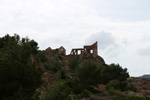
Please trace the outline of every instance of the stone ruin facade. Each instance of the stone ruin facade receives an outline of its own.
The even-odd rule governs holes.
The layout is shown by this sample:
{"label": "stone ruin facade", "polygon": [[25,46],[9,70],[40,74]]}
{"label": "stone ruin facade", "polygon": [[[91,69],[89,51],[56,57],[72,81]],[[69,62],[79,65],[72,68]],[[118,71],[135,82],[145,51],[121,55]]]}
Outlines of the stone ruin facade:
{"label": "stone ruin facade", "polygon": [[92,58],[96,58],[98,55],[97,46],[97,42],[95,42],[95,43],[91,45],[87,45],[82,48],[71,49],[73,50],[71,52],[70,55],[77,55],[90,54],[94,57]]}
{"label": "stone ruin facade", "polygon": [[55,49],[51,49],[49,46],[46,50],[48,52],[52,52],[60,54],[66,55],[66,49],[62,46],[60,47]]}
{"label": "stone ruin facade", "polygon": [[[72,49],[70,55],[67,55],[68,56],[80,55],[84,55],[89,54],[93,56],[93,58],[96,58],[98,56],[97,45],[97,40],[94,44],[90,45],[86,45],[82,48],[80,48]],[[62,46],[60,47],[55,49],[51,49],[50,47],[45,50],[47,51],[52,51],[56,53],[65,55],[66,56],[66,49]]]}

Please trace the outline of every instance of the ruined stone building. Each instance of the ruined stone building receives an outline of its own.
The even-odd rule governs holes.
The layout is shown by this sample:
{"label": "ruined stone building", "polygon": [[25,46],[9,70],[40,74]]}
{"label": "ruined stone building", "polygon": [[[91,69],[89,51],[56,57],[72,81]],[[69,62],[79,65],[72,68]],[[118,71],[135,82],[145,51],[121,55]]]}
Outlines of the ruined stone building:
{"label": "ruined stone building", "polygon": [[[67,55],[67,56],[80,55],[84,55],[88,54],[93,56],[93,58],[96,58],[98,55],[97,46],[97,42],[93,43],[95,44],[90,45],[86,45],[82,48],[80,48],[72,49],[70,55]],[[64,54],[66,57],[66,50],[63,46],[60,47],[55,49],[51,49],[50,47],[45,50],[48,52],[50,52],[48,51],[60,54]]]}
{"label": "ruined stone building", "polygon": [[61,47],[57,49],[59,54],[63,54],[66,55],[66,50],[62,45]]}
{"label": "ruined stone building", "polygon": [[71,52],[70,55],[77,55],[90,54],[95,58],[98,56],[97,46],[97,42],[95,42],[95,43],[91,45],[87,45],[82,48],[71,49],[73,50]]}
{"label": "ruined stone building", "polygon": [[46,50],[47,52],[51,52],[61,54],[66,55],[66,49],[62,46],[60,47],[55,49],[51,49],[49,46]]}

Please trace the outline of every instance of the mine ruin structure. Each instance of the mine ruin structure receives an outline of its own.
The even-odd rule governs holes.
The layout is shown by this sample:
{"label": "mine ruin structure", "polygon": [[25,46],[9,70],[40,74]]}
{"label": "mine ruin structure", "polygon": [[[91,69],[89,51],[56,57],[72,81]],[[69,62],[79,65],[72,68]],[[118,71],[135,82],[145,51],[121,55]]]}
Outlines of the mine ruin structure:
{"label": "mine ruin structure", "polygon": [[78,55],[89,55],[87,54],[92,55],[93,58],[96,58],[98,56],[97,45],[97,40],[95,43],[91,45],[87,45],[82,48],[80,48],[72,49],[70,55],[66,55],[66,49],[62,46],[58,48],[54,49],[51,49],[49,46],[46,50],[46,52],[51,52],[55,53],[62,54],[65,56],[69,56],[67,57],[71,56]]}
{"label": "mine ruin structure", "polygon": [[52,52],[60,54],[66,55],[66,49],[62,46],[60,47],[55,49],[51,49],[49,46],[46,50],[48,52]]}
{"label": "mine ruin structure", "polygon": [[72,49],[71,53],[69,54],[72,55],[77,55],[90,54],[94,57],[92,58],[96,58],[98,56],[97,45],[97,40],[94,44],[90,45],[84,46],[84,48],[80,48]]}

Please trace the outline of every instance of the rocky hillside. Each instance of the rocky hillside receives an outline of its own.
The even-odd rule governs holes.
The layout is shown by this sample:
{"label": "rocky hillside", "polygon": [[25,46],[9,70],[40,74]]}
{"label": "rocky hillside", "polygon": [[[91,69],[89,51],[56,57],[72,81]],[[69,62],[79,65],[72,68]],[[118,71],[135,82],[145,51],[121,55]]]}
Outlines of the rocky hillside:
{"label": "rocky hillside", "polygon": [[[146,78],[136,78],[130,77],[127,69],[122,67],[118,64],[106,64],[102,57],[97,55],[97,47],[95,44],[88,46],[84,46],[84,48],[78,49],[73,49],[72,54],[68,55],[65,54],[65,48],[61,47],[56,49],[48,49],[44,51],[38,50],[37,43],[33,40],[30,41],[28,38],[24,38],[20,39],[19,35],[12,36],[7,35],[4,37],[0,38],[1,43],[0,48],[0,100],[150,100],[150,80]],[[82,52],[78,56],[78,50]],[[93,50],[93,52],[89,51]]]}
{"label": "rocky hillside", "polygon": [[[64,67],[67,71],[69,67],[68,64],[69,60],[75,56],[66,56],[56,53],[58,52],[48,51],[42,51],[48,60],[47,63],[50,64],[54,62],[59,62],[62,66],[63,67]],[[39,64],[44,71],[43,78],[44,82],[42,86],[40,86],[42,87],[36,90],[40,92],[41,92],[40,97],[40,98],[47,93],[48,89],[51,88],[52,84],[54,80],[54,72],[53,72],[43,66],[48,66],[46,65],[41,62],[40,64]],[[90,55],[79,55],[78,57],[77,55],[79,62],[80,63],[81,63],[85,61],[86,60],[90,60],[94,62],[97,66],[103,66],[101,65],[105,64],[105,62],[103,58],[99,56],[98,56],[95,58],[94,58]],[[70,77],[71,74],[68,73],[68,77]]]}
{"label": "rocky hillside", "polygon": [[[150,79],[148,78],[143,78],[131,77],[127,79],[129,80],[127,81],[132,81],[134,86],[135,86],[137,90],[135,91],[125,91],[123,92],[119,91],[115,91],[113,95],[110,95],[110,94],[106,92],[106,93],[102,95],[98,94],[100,95],[94,95],[89,98],[81,99],[84,100],[114,100],[117,94],[118,95],[123,95],[127,97],[129,96],[130,97],[134,96],[136,97],[132,97],[135,98],[131,100],[148,100],[150,99],[134,99],[137,97],[135,96],[144,97],[148,97],[146,98],[150,97]],[[126,100],[130,100],[131,99],[124,99]],[[121,98],[120,100],[122,100]]]}
{"label": "rocky hillside", "polygon": [[[116,99],[118,95],[129,96],[130,99],[132,96],[136,96],[149,97],[150,95],[150,79],[136,78],[132,77],[127,79],[128,82],[133,84],[132,85],[136,88],[136,91],[128,90],[129,91],[112,90],[106,90],[107,84],[99,84],[93,88],[100,92],[95,94],[94,94],[89,97],[82,98],[81,100],[124,100],[124,99]],[[44,66],[48,66],[44,63],[42,64],[41,64],[44,71],[43,78],[44,82],[41,88],[37,89],[37,91],[41,92],[40,94],[40,98],[42,98],[47,93],[50,88],[52,88],[53,82],[57,80],[55,79],[56,75],[55,72],[54,72],[50,70],[46,67]],[[52,65],[50,64],[54,62],[58,62],[63,66],[60,66],[66,69],[64,70],[69,70],[69,64],[68,66],[69,60],[73,58],[73,56],[65,56],[54,52],[48,51],[43,51],[44,54],[48,60],[48,62],[47,60],[48,65]],[[102,57],[98,56],[95,58],[94,58],[90,55],[81,55],[77,56],[79,63],[81,63],[87,60],[89,60],[95,63],[97,66],[102,67],[103,67],[104,64],[105,66],[105,62]],[[72,78],[74,76],[72,76],[73,74],[69,72],[66,73],[68,79]],[[148,100],[146,99],[140,99],[143,100]],[[141,100],[139,99],[134,99],[137,100]],[[125,97],[121,97],[119,98],[123,98]],[[73,99],[71,100],[75,100],[77,99]],[[126,98],[125,100],[128,100]],[[135,98],[137,97],[132,97]],[[131,86],[130,88],[132,88]]]}
{"label": "rocky hillside", "polygon": [[150,79],[148,78],[133,78],[133,82],[135,86],[136,87],[138,92],[139,92],[140,95],[146,95],[150,96]]}

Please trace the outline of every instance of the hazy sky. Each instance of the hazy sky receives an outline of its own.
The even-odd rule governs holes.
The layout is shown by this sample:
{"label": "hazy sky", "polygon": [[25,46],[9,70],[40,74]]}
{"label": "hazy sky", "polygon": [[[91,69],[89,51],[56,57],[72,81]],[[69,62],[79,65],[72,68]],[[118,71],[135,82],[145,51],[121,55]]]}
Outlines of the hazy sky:
{"label": "hazy sky", "polygon": [[71,49],[79,47],[80,49],[84,44],[86,45],[94,43],[95,41],[99,41],[98,42],[99,55],[102,56],[107,64],[114,63],[118,63],[124,68],[125,66],[128,70],[131,76],[139,76],[143,74],[150,74],[150,5],[150,0],[0,0],[0,36],[3,36],[7,33],[11,35],[15,33],[19,34],[22,38],[27,36],[31,39],[33,39],[39,43],[39,47],[43,50],[50,46],[52,48],[56,48],[62,45],[67,49],[67,53],[70,53]]}

